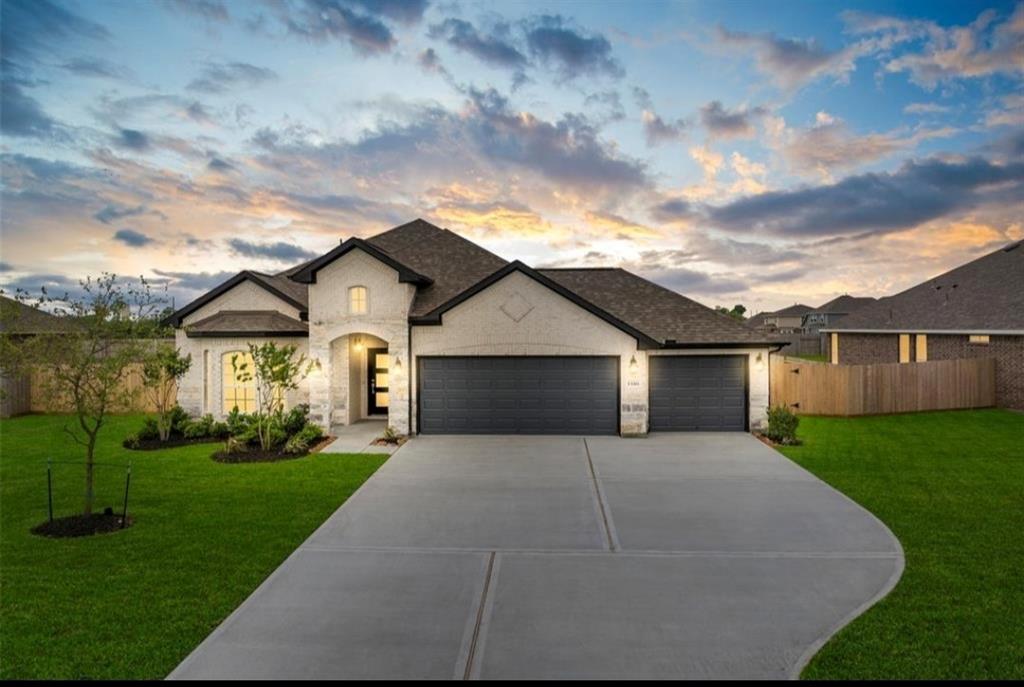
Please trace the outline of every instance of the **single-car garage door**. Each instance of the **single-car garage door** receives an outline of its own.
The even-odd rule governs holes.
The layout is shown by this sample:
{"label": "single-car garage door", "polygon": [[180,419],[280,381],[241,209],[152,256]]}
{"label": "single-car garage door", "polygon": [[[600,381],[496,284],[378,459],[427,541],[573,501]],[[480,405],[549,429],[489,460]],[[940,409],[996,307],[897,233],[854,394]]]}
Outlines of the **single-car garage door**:
{"label": "single-car garage door", "polygon": [[419,357],[419,432],[429,434],[616,434],[618,430],[618,357]]}
{"label": "single-car garage door", "polygon": [[744,431],[747,427],[747,407],[746,356],[727,355],[723,356],[651,356],[649,380],[650,390],[650,411],[649,422],[651,431]]}

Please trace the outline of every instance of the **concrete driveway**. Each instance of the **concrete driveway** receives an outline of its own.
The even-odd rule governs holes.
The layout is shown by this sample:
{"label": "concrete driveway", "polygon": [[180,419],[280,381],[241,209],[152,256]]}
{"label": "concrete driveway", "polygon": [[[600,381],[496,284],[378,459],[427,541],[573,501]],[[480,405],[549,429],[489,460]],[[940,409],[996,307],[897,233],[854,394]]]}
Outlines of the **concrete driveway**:
{"label": "concrete driveway", "polygon": [[891,533],[871,514],[747,434],[657,434],[645,439],[558,437],[418,437],[403,447],[170,675],[175,679],[432,678],[781,678],[794,676],[826,639],[895,586],[904,565],[901,548]]}

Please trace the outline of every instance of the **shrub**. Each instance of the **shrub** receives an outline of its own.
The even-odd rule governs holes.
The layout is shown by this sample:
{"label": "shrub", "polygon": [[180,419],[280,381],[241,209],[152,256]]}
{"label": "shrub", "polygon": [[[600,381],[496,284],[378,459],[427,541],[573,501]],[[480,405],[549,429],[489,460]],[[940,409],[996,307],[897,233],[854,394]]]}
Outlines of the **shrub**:
{"label": "shrub", "polygon": [[187,424],[191,422],[191,419],[186,411],[179,405],[175,405],[169,412],[171,435],[180,435],[184,434],[184,429]]}
{"label": "shrub", "polygon": [[777,443],[787,445],[795,445],[799,443],[796,433],[799,422],[799,418],[784,406],[776,406],[768,409],[768,426],[764,434],[771,440]]}
{"label": "shrub", "polygon": [[148,441],[158,439],[160,435],[157,420],[154,418],[145,418],[143,425],[134,436],[139,441]]}
{"label": "shrub", "polygon": [[205,438],[213,436],[212,431],[214,423],[212,415],[206,414],[200,418],[188,421],[183,428],[183,437],[192,439]]}
{"label": "shrub", "polygon": [[137,433],[131,434],[126,437],[122,443],[123,447],[130,449],[137,449],[140,445],[140,440]]}
{"label": "shrub", "polygon": [[319,426],[311,423],[306,423],[301,429],[289,438],[285,444],[284,452],[291,454],[298,454],[307,452],[313,445],[323,437],[323,433]]}
{"label": "shrub", "polygon": [[209,432],[210,437],[218,439],[227,439],[230,435],[230,431],[226,422],[213,422],[210,427]]}
{"label": "shrub", "polygon": [[283,416],[282,425],[285,432],[289,437],[297,434],[304,429],[308,421],[309,408],[308,404],[299,404],[293,408]]}
{"label": "shrub", "polygon": [[387,426],[384,431],[380,439],[388,444],[396,444],[400,441],[400,436],[393,426]]}

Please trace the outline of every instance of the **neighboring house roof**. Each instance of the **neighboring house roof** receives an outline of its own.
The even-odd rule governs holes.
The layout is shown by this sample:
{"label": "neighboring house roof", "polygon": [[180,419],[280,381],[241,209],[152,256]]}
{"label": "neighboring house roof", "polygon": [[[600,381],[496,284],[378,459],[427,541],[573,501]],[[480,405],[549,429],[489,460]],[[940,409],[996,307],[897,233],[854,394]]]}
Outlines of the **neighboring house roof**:
{"label": "neighboring house roof", "polygon": [[[523,273],[634,337],[642,347],[704,345],[771,345],[776,343],[738,321],[619,268],[575,269],[533,269],[517,261],[511,263],[453,232],[418,219],[366,239],[351,238],[324,255],[274,275],[245,270],[174,314],[167,320],[179,327],[186,316],[245,280],[251,280],[300,310],[305,318],[308,307],[308,283],[314,283],[318,271],[350,251],[358,248],[396,269],[401,281],[417,284],[417,292],[409,313],[411,323],[438,324],[444,312],[516,270]],[[304,336],[309,330],[306,324],[272,311],[224,311],[189,326],[188,336],[274,335],[285,331]]]}
{"label": "neighboring house roof", "polygon": [[541,269],[540,272],[654,339],[661,345],[676,346],[715,344],[728,345],[771,344],[763,335],[730,316],[717,312],[678,293],[658,285],[620,268],[599,268],[595,269],[565,268],[561,269]]}
{"label": "neighboring house roof", "polygon": [[1018,241],[895,295],[880,300],[855,312],[830,329],[848,331],[959,331],[976,333],[997,332],[1024,332],[1024,241]]}
{"label": "neighboring house roof", "polygon": [[221,311],[185,327],[186,336],[193,337],[293,336],[308,336],[308,324],[294,319],[274,310],[246,310],[242,311]]}
{"label": "neighboring house roof", "polygon": [[764,313],[765,316],[802,316],[814,310],[812,307],[802,304],[794,304],[794,305],[769,313]]}
{"label": "neighboring house roof", "polygon": [[818,306],[808,314],[849,314],[876,301],[876,299],[871,297],[856,297],[845,294]]}
{"label": "neighboring house roof", "polygon": [[56,317],[37,308],[5,296],[0,296],[0,332],[12,334],[21,334],[26,335],[48,333],[62,330],[68,326],[67,318]]}

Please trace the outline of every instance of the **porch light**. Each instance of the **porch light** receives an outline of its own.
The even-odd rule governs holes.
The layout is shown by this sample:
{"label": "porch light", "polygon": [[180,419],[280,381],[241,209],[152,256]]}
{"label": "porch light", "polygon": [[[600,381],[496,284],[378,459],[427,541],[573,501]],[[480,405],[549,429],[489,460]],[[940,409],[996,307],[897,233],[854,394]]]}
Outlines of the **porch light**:
{"label": "porch light", "polygon": [[629,368],[631,371],[635,371],[637,369],[638,365],[635,355],[632,355],[630,360],[629,363]]}
{"label": "porch light", "polygon": [[759,369],[763,369],[764,365],[763,358],[763,354],[759,352],[755,359],[755,366]]}
{"label": "porch light", "polygon": [[355,337],[354,350],[360,353],[363,349],[363,345],[360,336]]}
{"label": "porch light", "polygon": [[396,355],[394,359],[394,369],[399,372],[402,368],[401,358]]}

